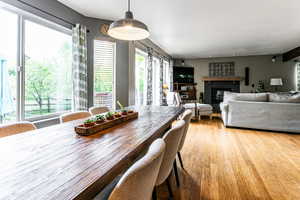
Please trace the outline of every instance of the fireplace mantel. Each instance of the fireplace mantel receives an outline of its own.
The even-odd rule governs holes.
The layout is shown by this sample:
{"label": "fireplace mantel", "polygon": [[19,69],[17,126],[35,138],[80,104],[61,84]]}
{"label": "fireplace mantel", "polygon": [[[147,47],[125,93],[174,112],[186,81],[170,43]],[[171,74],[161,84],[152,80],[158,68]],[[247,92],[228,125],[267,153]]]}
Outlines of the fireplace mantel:
{"label": "fireplace mantel", "polygon": [[244,79],[241,77],[204,77],[203,76],[202,81],[241,81]]}

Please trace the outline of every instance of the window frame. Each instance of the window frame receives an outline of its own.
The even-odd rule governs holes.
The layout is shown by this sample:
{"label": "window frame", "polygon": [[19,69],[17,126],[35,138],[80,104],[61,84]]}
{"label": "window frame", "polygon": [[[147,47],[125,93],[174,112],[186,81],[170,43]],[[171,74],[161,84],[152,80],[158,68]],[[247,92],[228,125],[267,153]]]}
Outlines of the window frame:
{"label": "window frame", "polygon": [[64,113],[69,111],[57,112],[35,117],[25,118],[25,70],[26,72],[25,65],[25,21],[29,21],[56,31],[72,36],[72,30],[33,14],[27,12],[15,7],[2,2],[0,2],[0,8],[6,11],[17,15],[18,20],[17,25],[17,48],[16,56],[17,62],[16,70],[17,74],[16,78],[17,83],[16,108],[16,121],[21,121],[25,120],[31,122],[44,120],[54,118],[59,116]]}
{"label": "window frame", "polygon": [[[146,105],[147,93],[147,77],[148,69],[147,71],[148,56],[146,52],[139,48],[135,48],[135,59],[134,64],[135,68],[134,72],[135,70],[135,81],[134,79],[135,83],[135,104],[138,105]],[[138,102],[137,101],[136,94],[137,96],[136,91],[137,87],[136,83],[137,75],[136,77],[137,72],[136,57],[137,54],[145,58],[145,62],[144,71],[145,69],[144,78],[144,84],[143,99],[143,103],[141,104]]]}
{"label": "window frame", "polygon": [[95,53],[95,41],[99,41],[112,43],[113,45],[113,71],[112,90],[112,109],[115,110],[116,108],[116,44],[117,46],[116,42],[99,38],[95,38],[93,41],[93,51],[94,49],[93,58],[93,93],[93,98],[92,96],[93,102],[93,106],[95,106],[95,74],[96,76],[95,69],[95,58],[96,60]]}

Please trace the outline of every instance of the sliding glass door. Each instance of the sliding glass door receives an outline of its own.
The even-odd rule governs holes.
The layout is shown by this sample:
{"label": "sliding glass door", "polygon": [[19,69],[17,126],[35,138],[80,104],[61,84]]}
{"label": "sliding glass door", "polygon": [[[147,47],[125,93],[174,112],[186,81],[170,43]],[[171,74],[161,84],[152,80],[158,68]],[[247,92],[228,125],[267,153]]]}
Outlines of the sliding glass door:
{"label": "sliding glass door", "polygon": [[56,116],[64,112],[71,110],[72,106],[72,43],[71,30],[65,28],[27,13],[23,12],[12,7],[0,4],[0,26],[3,27],[0,32],[0,124],[14,121],[27,120],[32,121]]}
{"label": "sliding glass door", "polygon": [[25,45],[25,111],[24,109],[25,119],[35,117],[68,111],[71,110],[72,98],[72,81],[71,79],[72,75],[71,56],[72,52],[71,41],[71,35],[69,35],[43,25],[33,22],[29,20],[25,20],[24,24],[25,32],[25,38],[24,36]]}
{"label": "sliding glass door", "polygon": [[17,93],[18,85],[18,73],[17,69],[18,63],[18,20],[19,22],[18,15],[0,8],[0,26],[3,27],[0,33],[0,124],[12,121],[16,121],[18,117],[17,115],[18,99],[18,91]]}

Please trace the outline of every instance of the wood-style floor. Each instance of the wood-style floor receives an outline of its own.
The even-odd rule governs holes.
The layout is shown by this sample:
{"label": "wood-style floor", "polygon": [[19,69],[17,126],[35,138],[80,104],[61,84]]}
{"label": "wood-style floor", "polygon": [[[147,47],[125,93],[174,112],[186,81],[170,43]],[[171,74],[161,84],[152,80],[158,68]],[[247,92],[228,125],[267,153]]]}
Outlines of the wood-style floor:
{"label": "wood-style floor", "polygon": [[[272,132],[224,128],[220,120],[215,119],[213,120],[202,120],[191,124],[188,133],[185,145],[182,152],[185,169],[180,171],[180,175],[181,185],[180,189],[176,189],[175,182],[173,177],[172,185],[175,195],[174,199],[189,200],[251,200],[262,199],[285,200],[300,200],[300,134],[276,133]],[[167,191],[164,185],[159,190],[159,199],[167,199]]]}

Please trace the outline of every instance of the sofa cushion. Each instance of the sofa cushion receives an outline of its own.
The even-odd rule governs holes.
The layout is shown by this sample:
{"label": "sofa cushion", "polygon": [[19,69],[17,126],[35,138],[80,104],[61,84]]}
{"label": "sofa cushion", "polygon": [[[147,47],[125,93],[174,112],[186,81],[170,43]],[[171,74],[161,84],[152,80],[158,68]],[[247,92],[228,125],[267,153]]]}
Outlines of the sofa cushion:
{"label": "sofa cushion", "polygon": [[261,102],[267,102],[268,100],[268,94],[266,93],[240,93],[224,92],[224,98],[223,102],[228,103],[230,101],[244,101]]}
{"label": "sofa cushion", "polygon": [[300,103],[300,93],[269,93],[269,100],[270,102],[287,103]]}

